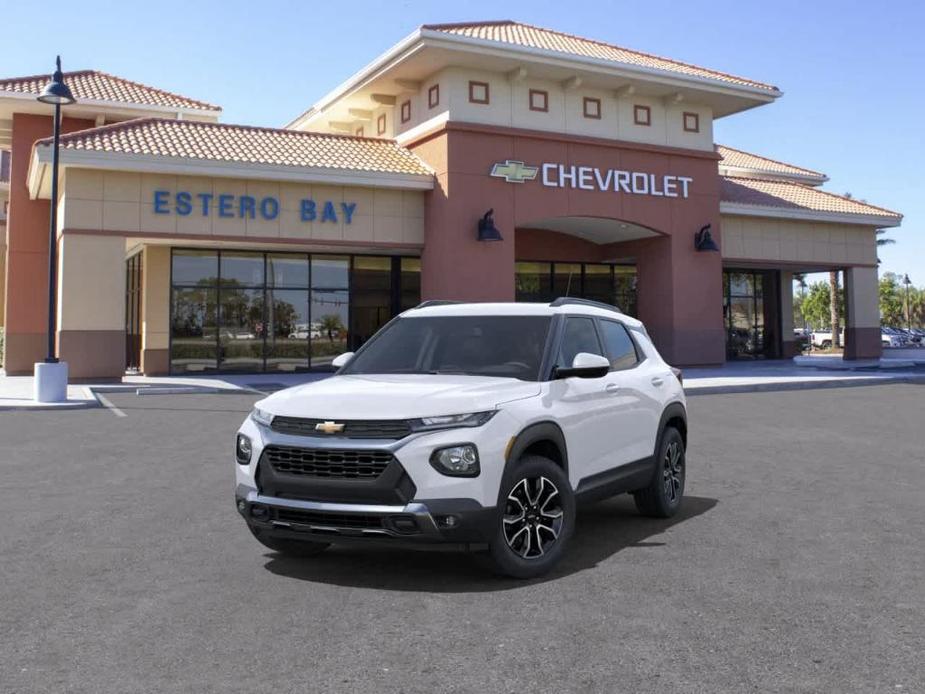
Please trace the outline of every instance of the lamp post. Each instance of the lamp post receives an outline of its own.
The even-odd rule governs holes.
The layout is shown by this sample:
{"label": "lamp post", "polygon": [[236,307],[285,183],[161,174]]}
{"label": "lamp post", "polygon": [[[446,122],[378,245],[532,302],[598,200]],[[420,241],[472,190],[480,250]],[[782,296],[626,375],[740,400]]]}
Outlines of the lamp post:
{"label": "lamp post", "polygon": [[61,69],[60,55],[56,60],[56,69],[51,79],[37,99],[40,102],[54,105],[53,148],[49,233],[48,268],[48,308],[47,351],[45,362],[35,364],[34,399],[40,402],[59,402],[67,399],[67,364],[58,360],[56,352],[55,335],[56,331],[57,247],[56,231],[57,223],[59,149],[61,115],[61,106],[75,103],[75,98],[65,83]]}
{"label": "lamp post", "polygon": [[911,281],[907,273],[903,277],[903,282],[905,286],[905,309],[907,324],[907,330],[911,330],[911,316],[909,294]]}

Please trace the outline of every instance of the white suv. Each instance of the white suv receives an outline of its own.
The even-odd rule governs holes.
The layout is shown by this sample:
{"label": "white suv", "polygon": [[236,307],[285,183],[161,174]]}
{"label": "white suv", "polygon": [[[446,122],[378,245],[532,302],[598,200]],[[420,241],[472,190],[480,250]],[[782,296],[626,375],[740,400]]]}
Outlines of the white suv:
{"label": "white suv", "polygon": [[642,514],[667,518],[678,511],[685,487],[686,407],[679,372],[663,362],[640,322],[602,303],[561,298],[549,304],[427,302],[396,317],[358,350],[335,359],[339,371],[331,378],[280,391],[260,401],[238,431],[235,447],[237,507],[255,537],[273,551],[303,556],[318,553],[334,542],[451,543],[470,549],[486,549],[499,572],[524,579],[545,573],[562,557],[574,529],[576,503],[631,492]]}

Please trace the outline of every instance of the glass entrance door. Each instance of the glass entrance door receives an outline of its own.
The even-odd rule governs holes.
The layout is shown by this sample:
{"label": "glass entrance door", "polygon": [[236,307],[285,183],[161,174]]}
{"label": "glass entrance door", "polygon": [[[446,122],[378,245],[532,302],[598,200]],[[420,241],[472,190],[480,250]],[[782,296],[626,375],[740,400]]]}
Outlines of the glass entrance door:
{"label": "glass entrance door", "polygon": [[723,273],[724,285],[724,321],[726,332],[726,345],[727,359],[744,359],[775,358],[779,356],[779,307],[778,288],[779,276],[776,271],[730,270]]}

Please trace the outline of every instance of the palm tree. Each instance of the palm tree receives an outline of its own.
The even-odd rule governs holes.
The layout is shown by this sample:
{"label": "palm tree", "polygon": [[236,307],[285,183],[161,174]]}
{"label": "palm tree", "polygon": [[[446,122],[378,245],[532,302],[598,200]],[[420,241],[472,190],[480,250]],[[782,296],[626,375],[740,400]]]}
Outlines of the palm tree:
{"label": "palm tree", "polygon": [[[888,245],[895,244],[895,239],[887,238],[879,238],[886,233],[887,229],[877,229],[875,233],[877,236],[876,243],[877,247],[880,247]],[[878,256],[878,265],[881,261]]]}
{"label": "palm tree", "polygon": [[832,344],[833,348],[837,348],[841,346],[840,335],[840,318],[839,303],[838,299],[839,295],[839,270],[833,270],[829,272],[830,294],[830,317],[832,333]]}

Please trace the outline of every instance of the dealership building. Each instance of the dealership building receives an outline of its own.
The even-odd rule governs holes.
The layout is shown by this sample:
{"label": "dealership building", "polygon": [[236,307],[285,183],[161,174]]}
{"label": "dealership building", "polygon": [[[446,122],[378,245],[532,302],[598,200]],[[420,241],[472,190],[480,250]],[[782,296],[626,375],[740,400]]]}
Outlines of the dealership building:
{"label": "dealership building", "polygon": [[666,360],[677,365],[711,365],[735,358],[785,358],[797,352],[792,320],[793,273],[842,271],[844,279],[846,359],[880,355],[876,230],[899,225],[901,214],[824,191],[825,174],[714,143],[713,121],[774,102],[782,93],[769,84],[554,31],[506,21],[422,26],[280,129],[224,124],[216,106],[98,71],[64,73],[77,102],[63,108],[58,199],[52,200],[51,108],[35,100],[50,76],[0,79],[0,200],[0,323],[4,328],[4,366],[8,374],[26,374],[46,355],[49,204],[58,207],[57,345],[74,378],[115,378],[130,370],[148,374],[322,370],[341,350],[354,349],[393,316],[423,300],[544,301],[566,295],[608,302],[643,320]]}

